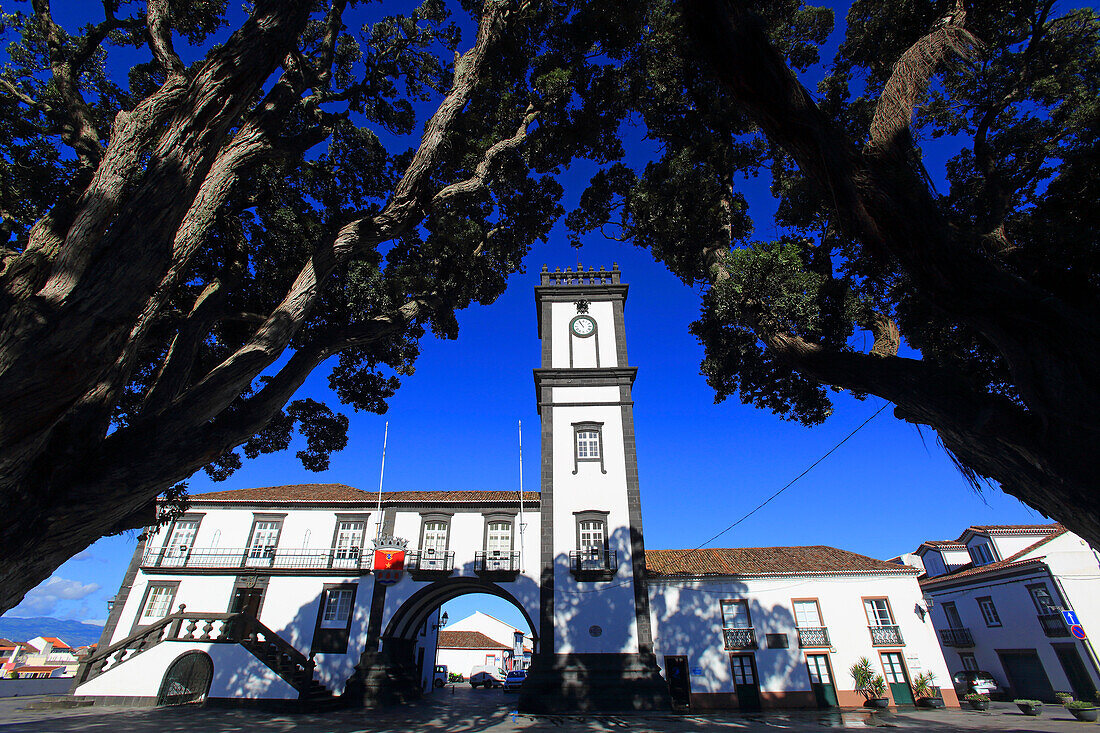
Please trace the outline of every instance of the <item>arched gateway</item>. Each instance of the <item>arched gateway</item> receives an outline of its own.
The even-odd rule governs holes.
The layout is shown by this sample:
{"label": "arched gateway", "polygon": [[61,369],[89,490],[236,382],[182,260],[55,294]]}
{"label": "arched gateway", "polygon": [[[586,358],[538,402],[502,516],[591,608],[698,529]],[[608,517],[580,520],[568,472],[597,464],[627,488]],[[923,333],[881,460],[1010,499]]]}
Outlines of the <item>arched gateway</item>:
{"label": "arched gateway", "polygon": [[183,643],[212,657],[215,671],[209,698],[296,699],[315,704],[339,695],[345,703],[377,704],[413,698],[430,686],[433,636],[440,604],[465,593],[487,593],[507,599],[521,611],[532,628],[535,656],[519,704],[529,710],[654,708],[668,706],[668,695],[654,656],[645,571],[631,392],[636,369],[628,366],[623,315],[627,289],[617,268],[581,273],[543,271],[536,292],[543,363],[535,371],[537,407],[542,422],[541,491],[398,491],[377,495],[339,484],[280,486],[193,495],[190,509],[139,547],[104,631],[99,652],[81,668],[77,694],[149,696],[148,680],[159,680]]}

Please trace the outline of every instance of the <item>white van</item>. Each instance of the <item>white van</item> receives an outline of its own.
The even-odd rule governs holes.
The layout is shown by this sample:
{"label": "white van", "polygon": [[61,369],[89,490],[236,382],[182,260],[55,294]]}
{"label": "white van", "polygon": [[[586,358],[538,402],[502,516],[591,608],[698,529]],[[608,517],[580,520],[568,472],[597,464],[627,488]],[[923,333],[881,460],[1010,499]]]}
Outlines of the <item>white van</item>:
{"label": "white van", "polygon": [[435,665],[433,676],[433,687],[438,688],[444,687],[448,682],[449,677],[448,674],[448,669],[446,665]]}
{"label": "white van", "polygon": [[489,688],[503,688],[506,678],[504,671],[498,667],[487,665],[475,666],[471,669],[470,684],[472,688],[482,687]]}

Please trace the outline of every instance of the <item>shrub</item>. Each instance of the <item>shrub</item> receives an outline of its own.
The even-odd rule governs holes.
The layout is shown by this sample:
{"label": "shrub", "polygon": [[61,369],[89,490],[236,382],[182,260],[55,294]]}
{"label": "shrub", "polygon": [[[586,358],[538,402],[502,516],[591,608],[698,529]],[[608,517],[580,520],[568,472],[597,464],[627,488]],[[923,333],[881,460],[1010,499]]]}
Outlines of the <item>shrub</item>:
{"label": "shrub", "polygon": [[990,697],[985,694],[973,692],[965,695],[964,699],[969,702],[986,702],[990,701]]}
{"label": "shrub", "polygon": [[452,683],[462,682],[466,681],[464,677],[461,673],[457,673],[451,672],[448,676],[448,681]]}
{"label": "shrub", "polygon": [[935,673],[929,670],[921,673],[915,676],[912,681],[914,694],[918,698],[930,698],[939,696],[940,692],[938,687],[935,684]]}
{"label": "shrub", "polygon": [[1097,706],[1092,702],[1071,700],[1065,703],[1066,709],[1072,710],[1091,709]]}
{"label": "shrub", "polygon": [[1013,699],[1014,704],[1020,705],[1035,706],[1042,705],[1042,701],[1033,699]]}

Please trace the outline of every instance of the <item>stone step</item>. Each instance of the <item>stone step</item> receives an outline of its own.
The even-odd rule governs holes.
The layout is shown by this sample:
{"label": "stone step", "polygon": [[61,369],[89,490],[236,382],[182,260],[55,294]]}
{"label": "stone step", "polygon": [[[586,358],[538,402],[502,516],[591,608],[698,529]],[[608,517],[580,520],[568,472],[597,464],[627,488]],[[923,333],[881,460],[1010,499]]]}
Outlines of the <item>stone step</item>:
{"label": "stone step", "polygon": [[36,700],[23,707],[28,710],[63,709],[90,707],[94,705],[94,700],[78,697],[67,696]]}

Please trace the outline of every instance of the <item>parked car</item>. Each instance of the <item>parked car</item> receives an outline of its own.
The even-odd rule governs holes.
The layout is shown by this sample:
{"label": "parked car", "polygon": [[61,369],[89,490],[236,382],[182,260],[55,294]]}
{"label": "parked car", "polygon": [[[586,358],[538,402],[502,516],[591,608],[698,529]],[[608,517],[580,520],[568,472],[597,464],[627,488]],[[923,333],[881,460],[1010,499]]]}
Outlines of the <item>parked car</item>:
{"label": "parked car", "polygon": [[477,666],[472,669],[470,680],[470,684],[472,688],[482,687],[489,688],[503,688],[506,678],[504,671],[498,668],[485,666]]}
{"label": "parked car", "polygon": [[999,685],[993,676],[985,671],[964,670],[956,673],[953,677],[955,691],[961,697],[973,692],[979,694],[988,695],[999,690]]}
{"label": "parked car", "polygon": [[527,675],[526,670],[512,670],[507,673],[506,679],[504,685],[504,689],[506,692],[515,691],[519,691]]}
{"label": "parked car", "polygon": [[435,665],[433,675],[433,687],[439,688],[444,687],[447,683],[449,678],[448,675],[448,669],[446,665]]}

